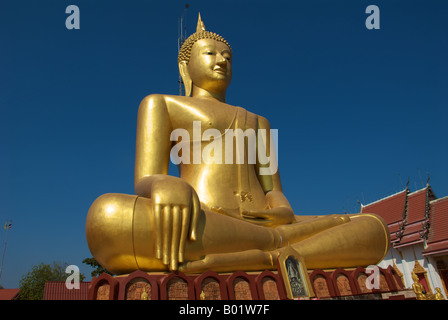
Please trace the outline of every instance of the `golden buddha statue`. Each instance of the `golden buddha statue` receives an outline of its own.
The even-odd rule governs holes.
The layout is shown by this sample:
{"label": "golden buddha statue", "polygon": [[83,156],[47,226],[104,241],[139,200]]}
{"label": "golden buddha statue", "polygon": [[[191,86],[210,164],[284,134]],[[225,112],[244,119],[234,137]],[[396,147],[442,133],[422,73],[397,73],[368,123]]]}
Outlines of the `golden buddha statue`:
{"label": "golden buddha statue", "polygon": [[149,298],[149,296],[147,292],[146,293],[146,288],[143,288],[143,292],[141,293],[140,300],[148,300]]}
{"label": "golden buddha statue", "polygon": [[412,287],[418,301],[419,300],[427,300],[427,298],[425,290],[423,286],[419,281],[419,278],[415,272],[412,272],[412,276],[413,282]]}
{"label": "golden buddha statue", "polygon": [[434,299],[437,300],[445,300],[445,299],[442,293],[441,294],[441,289],[438,287],[435,288],[436,292],[434,296]]}
{"label": "golden buddha statue", "polygon": [[[155,94],[145,97],[138,108],[135,171],[135,195],[105,194],[96,199],[89,210],[86,223],[86,235],[90,251],[99,263],[108,270],[116,274],[130,273],[136,270],[151,271],[179,271],[195,273],[211,270],[216,272],[249,271],[276,269],[276,259],[284,247],[291,246],[304,258],[308,268],[327,268],[365,266],[381,261],[389,249],[389,231],[382,219],[372,214],[352,215],[296,216],[283,193],[280,178],[272,145],[273,135],[268,120],[243,108],[227,104],[225,98],[232,76],[232,48],[222,37],[206,30],[199,15],[197,30],[184,43],[179,53],[178,64],[185,88],[185,96]],[[249,132],[260,130],[264,133],[255,136],[256,141],[245,135],[245,145],[255,144],[258,151],[264,148],[266,158],[250,163],[248,149],[220,144],[231,130]],[[180,177],[168,175],[169,161],[177,156],[183,160],[177,161]],[[217,161],[225,153],[226,161]]]}

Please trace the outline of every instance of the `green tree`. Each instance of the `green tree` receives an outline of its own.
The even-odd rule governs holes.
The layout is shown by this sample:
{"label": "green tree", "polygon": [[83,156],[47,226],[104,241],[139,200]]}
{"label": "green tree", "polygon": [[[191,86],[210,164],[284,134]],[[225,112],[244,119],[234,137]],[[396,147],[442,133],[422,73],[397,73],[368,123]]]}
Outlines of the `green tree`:
{"label": "green tree", "polygon": [[101,275],[102,273],[106,273],[111,275],[115,275],[114,274],[110,272],[103,267],[97,262],[95,258],[91,257],[92,258],[85,258],[82,262],[94,268],[95,269],[91,272],[91,276],[94,277]]}
{"label": "green tree", "polygon": [[[32,267],[28,273],[22,277],[19,283],[20,291],[20,300],[42,300],[44,295],[45,283],[49,281],[61,281],[65,282],[69,274],[65,272],[68,265],[67,263],[60,263],[54,262],[51,264],[47,264],[41,263]],[[82,274],[80,274],[80,282],[86,277]]]}

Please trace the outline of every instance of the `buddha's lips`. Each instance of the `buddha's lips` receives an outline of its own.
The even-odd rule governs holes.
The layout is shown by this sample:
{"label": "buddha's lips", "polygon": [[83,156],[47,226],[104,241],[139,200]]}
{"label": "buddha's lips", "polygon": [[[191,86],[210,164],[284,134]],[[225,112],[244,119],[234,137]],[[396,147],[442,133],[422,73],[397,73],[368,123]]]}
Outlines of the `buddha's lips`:
{"label": "buddha's lips", "polygon": [[226,74],[226,70],[227,71],[225,68],[217,67],[218,68],[214,68],[213,71],[224,74]]}

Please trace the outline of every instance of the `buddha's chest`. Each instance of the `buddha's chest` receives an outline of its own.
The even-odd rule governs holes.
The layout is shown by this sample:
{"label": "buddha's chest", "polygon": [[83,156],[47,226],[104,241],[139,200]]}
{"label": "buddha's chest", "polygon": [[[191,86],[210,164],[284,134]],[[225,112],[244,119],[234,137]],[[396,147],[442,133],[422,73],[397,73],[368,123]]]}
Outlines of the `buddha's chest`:
{"label": "buddha's chest", "polygon": [[177,103],[174,107],[170,108],[170,116],[173,129],[182,129],[186,130],[191,134],[193,134],[193,129],[196,134],[200,131],[201,136],[206,131],[210,129],[219,131],[220,134],[225,134],[226,130],[231,129],[240,129],[244,130],[250,128],[255,130],[257,126],[257,120],[255,115],[240,107],[232,106],[217,102],[194,101],[198,103],[192,103],[192,101],[187,101],[190,103]]}

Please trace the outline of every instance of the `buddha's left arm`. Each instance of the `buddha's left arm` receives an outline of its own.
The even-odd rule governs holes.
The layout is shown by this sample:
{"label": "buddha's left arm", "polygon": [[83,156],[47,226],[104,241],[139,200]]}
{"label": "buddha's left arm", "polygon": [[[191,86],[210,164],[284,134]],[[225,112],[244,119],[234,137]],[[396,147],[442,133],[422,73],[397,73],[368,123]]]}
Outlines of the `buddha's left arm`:
{"label": "buddha's left arm", "polygon": [[[275,148],[271,142],[271,128],[267,119],[258,115],[258,128],[264,134],[258,135],[258,139],[262,139],[266,140],[261,143],[257,143],[257,157],[256,172],[258,176],[258,179],[265,193],[269,205],[268,209],[257,212],[248,212],[247,217],[262,218],[265,220],[256,220],[260,224],[272,226],[286,224],[295,221],[294,213],[287,199],[283,193],[276,157]],[[269,160],[266,164],[259,163],[259,155],[266,155]],[[262,147],[266,150],[261,150]]]}

